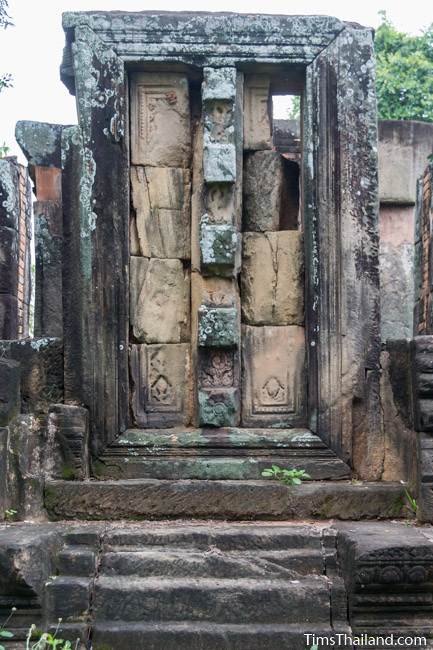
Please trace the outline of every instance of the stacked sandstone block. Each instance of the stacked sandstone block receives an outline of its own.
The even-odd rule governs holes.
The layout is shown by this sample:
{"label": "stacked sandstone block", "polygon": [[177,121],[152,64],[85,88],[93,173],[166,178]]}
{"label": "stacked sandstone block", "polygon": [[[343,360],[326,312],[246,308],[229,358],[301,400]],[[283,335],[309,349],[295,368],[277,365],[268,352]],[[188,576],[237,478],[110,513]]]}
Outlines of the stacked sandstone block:
{"label": "stacked sandstone block", "polygon": [[302,421],[304,404],[304,356],[303,256],[301,235],[287,215],[287,161],[273,149],[269,116],[269,79],[264,75],[245,76],[233,67],[205,68],[202,82],[179,73],[140,72],[132,76],[131,127],[131,193],[132,205],[130,259],[130,371],[132,388],[131,425],[145,428],[183,426],[245,426],[292,425]]}
{"label": "stacked sandstone block", "polygon": [[302,234],[291,214],[287,192],[290,185],[290,163],[273,146],[269,115],[270,81],[268,75],[250,75],[245,78],[245,93],[243,213],[243,240],[241,285],[242,307],[242,396],[243,400],[242,423],[247,426],[287,426],[303,423],[305,404],[305,351],[303,249]]}
{"label": "stacked sandstone block", "polygon": [[191,190],[191,119],[188,80],[185,75],[174,73],[139,73],[132,77],[131,130],[131,172],[132,206],[130,260],[130,314],[131,336],[130,370],[132,387],[132,425],[142,427],[169,427],[189,424],[191,420],[191,360],[190,292],[191,224],[190,194]]}

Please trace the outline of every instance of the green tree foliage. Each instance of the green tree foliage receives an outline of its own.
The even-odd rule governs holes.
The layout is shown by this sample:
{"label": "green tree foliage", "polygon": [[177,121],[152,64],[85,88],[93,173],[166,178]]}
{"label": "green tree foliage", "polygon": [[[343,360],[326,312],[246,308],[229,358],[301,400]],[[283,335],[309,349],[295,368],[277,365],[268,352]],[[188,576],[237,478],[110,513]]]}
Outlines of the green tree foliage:
{"label": "green tree foliage", "polygon": [[[0,0],[0,29],[5,29],[12,24],[10,17],[8,13],[8,0]],[[5,88],[12,86],[12,77],[10,73],[4,73],[0,75],[0,91]]]}
{"label": "green tree foliage", "polygon": [[379,119],[393,119],[433,121],[433,24],[419,36],[414,36],[398,31],[387,18],[385,12],[381,12],[382,22],[376,32],[375,45],[377,63],[376,80]]}

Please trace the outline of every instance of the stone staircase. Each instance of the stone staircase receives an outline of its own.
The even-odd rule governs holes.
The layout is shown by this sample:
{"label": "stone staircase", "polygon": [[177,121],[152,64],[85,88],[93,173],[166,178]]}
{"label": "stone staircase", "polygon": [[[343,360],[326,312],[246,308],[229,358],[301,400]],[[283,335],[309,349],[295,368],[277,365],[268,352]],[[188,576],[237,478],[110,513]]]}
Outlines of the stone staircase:
{"label": "stone staircase", "polygon": [[[350,480],[351,469],[316,435],[307,429],[252,429],[230,428],[208,429],[175,428],[168,430],[127,430],[108,446],[100,458],[93,463],[92,475],[97,480],[85,481],[48,480],[45,486],[45,505],[52,520],[184,519],[267,520],[394,518],[400,517],[404,511],[404,487],[399,483],[364,483]],[[286,468],[306,469],[312,480],[290,489],[275,481],[263,480],[262,471],[274,464]]]}
{"label": "stone staircase", "polygon": [[335,538],[328,527],[268,524],[165,523],[106,527],[102,533],[82,532],[67,534],[65,548],[57,555],[56,566],[58,576],[49,580],[46,586],[46,612],[52,624],[60,617],[65,622],[60,633],[73,639],[78,635],[91,640],[93,650],[217,650],[306,649],[305,633],[313,633],[327,636],[336,631],[347,631],[345,594],[342,580],[336,573]]}

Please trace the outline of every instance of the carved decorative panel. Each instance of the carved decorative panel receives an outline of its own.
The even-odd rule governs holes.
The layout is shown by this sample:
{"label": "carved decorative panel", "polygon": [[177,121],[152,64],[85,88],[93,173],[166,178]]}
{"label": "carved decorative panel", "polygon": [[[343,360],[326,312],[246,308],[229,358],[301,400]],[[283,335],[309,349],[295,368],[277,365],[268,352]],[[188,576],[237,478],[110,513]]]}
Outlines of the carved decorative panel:
{"label": "carved decorative panel", "polygon": [[190,345],[186,344],[167,345],[133,345],[131,349],[130,362],[130,370],[132,386],[132,394],[131,407],[134,425],[142,427],[163,427],[189,424],[191,415]]}
{"label": "carved decorative panel", "polygon": [[248,75],[245,77],[244,100],[244,149],[251,150],[255,150],[272,149],[271,125],[270,122],[269,91],[270,81],[268,75]]}
{"label": "carved decorative panel", "polygon": [[205,389],[224,388],[229,388],[238,385],[237,372],[234,365],[238,363],[236,351],[230,350],[223,350],[215,349],[201,355],[201,365],[199,375],[200,386]]}
{"label": "carved decorative panel", "polygon": [[188,80],[184,75],[173,73],[139,73],[132,76],[131,130],[132,164],[162,167],[188,167],[191,151],[190,117]]}
{"label": "carved decorative panel", "polygon": [[242,349],[242,421],[245,426],[266,426],[277,424],[284,426],[302,423],[304,415],[305,370],[305,336],[303,327],[293,326],[278,327],[270,326],[257,327],[243,326]]}

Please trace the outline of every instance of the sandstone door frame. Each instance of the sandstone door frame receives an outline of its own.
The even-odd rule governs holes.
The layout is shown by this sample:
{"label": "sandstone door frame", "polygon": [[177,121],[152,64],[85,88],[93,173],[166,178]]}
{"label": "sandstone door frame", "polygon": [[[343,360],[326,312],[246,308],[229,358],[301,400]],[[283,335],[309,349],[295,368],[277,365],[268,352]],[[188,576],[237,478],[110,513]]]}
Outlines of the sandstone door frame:
{"label": "sandstone door frame", "polygon": [[[62,190],[70,199],[68,244],[64,310],[65,336],[65,392],[68,399],[78,400],[90,408],[93,451],[99,453],[127,427],[128,399],[128,304],[129,198],[128,85],[127,70],[146,62],[216,66],[231,65],[248,70],[295,63],[305,67],[303,142],[303,196],[305,236],[309,425],[346,462],[369,465],[374,459],[374,448],[382,427],[379,418],[379,291],[378,260],[377,135],[372,55],[373,43],[371,30],[326,17],[242,16],[194,14],[158,14],[150,12],[115,16],[99,13],[64,15],[67,44],[62,71],[63,80],[76,94],[80,126],[65,131],[65,169],[69,170]],[[225,29],[228,37],[219,45],[218,34]],[[156,32],[150,46],[145,45],[152,30]],[[215,30],[210,33],[205,21],[213,23]]]}

